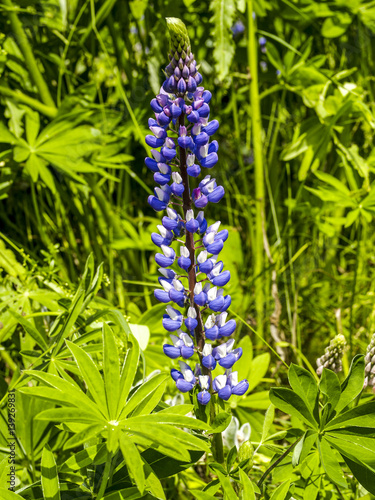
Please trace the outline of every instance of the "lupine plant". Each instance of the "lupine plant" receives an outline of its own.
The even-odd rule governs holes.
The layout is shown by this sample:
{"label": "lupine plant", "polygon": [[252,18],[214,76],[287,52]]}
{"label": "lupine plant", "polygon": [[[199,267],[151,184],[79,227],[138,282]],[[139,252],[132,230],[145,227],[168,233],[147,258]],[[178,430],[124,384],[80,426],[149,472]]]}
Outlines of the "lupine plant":
{"label": "lupine plant", "polygon": [[[191,359],[197,354],[198,362],[193,368],[183,360],[179,360],[179,369],[172,369],[171,375],[181,393],[191,392],[198,386],[197,400],[202,405],[208,405],[213,393],[226,402],[232,394],[242,396],[249,387],[248,380],[239,380],[233,365],[242,355],[242,348],[234,348],[234,339],[230,338],[236,327],[235,319],[228,319],[228,309],[231,303],[231,297],[225,294],[224,287],[230,280],[230,270],[224,270],[224,264],[220,259],[220,253],[228,236],[228,230],[220,228],[220,220],[208,225],[203,209],[210,203],[219,203],[224,195],[224,190],[208,172],[218,163],[218,143],[212,137],[219,127],[219,121],[210,118],[210,102],[213,94],[202,86],[202,77],[197,68],[186,27],[178,18],[168,18],[167,22],[171,37],[169,63],[165,69],[166,78],[159,94],[150,102],[154,115],[148,122],[152,135],[146,136],[146,142],[151,148],[152,157],[147,157],[145,163],[154,174],[154,180],[158,185],[147,201],[156,212],[165,213],[158,228],[159,233],[152,233],[152,240],[160,249],[155,258],[160,274],[159,283],[162,288],[154,291],[156,299],[167,304],[163,322],[164,329],[171,333],[171,344],[164,345],[164,353],[172,359]],[[213,378],[211,373],[218,363],[224,369],[223,373]],[[176,242],[179,248],[176,252],[172,245]],[[202,169],[207,173],[199,180]]]}

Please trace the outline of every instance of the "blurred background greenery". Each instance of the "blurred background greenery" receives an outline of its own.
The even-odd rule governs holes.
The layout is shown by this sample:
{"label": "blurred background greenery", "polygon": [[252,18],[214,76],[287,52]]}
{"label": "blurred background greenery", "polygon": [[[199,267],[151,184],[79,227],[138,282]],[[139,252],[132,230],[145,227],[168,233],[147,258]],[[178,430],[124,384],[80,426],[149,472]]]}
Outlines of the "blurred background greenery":
{"label": "blurred background greenery", "polygon": [[[146,201],[154,182],[143,162],[148,150],[144,142],[152,97],[160,90],[169,42],[164,17],[179,17],[186,23],[205,87],[213,92],[211,118],[219,119],[219,161],[214,173],[227,192],[222,204],[209,209],[208,219],[221,221],[231,232],[222,257],[232,274],[229,290],[233,298],[232,310],[242,318],[237,336],[250,334],[259,351],[268,349],[250,330],[257,330],[288,362],[305,356],[313,365],[332,335],[344,333],[353,353],[364,351],[374,327],[375,274],[374,227],[375,200],[374,95],[375,5],[370,1],[333,2],[274,0],[213,0],[209,3],[196,0],[0,0],[0,42],[0,337],[9,352],[0,351],[6,366],[15,366],[21,345],[11,337],[18,325],[10,309],[44,322],[47,315],[62,306],[61,297],[71,299],[90,253],[97,264],[103,262],[104,284],[97,299],[97,308],[110,304],[121,310],[132,323],[150,327],[149,370],[169,363],[162,356],[161,346],[164,335],[160,319],[163,306],[155,305],[153,294],[157,273],[150,234],[159,221]],[[261,111],[260,121],[255,119],[257,109]],[[264,189],[264,200],[256,196]]]}

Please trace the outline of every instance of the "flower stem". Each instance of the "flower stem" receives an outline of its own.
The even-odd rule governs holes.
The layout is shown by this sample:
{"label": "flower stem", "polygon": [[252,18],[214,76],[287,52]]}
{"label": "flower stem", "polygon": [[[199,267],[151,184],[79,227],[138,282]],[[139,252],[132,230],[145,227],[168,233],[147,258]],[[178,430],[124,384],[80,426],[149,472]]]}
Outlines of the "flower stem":
{"label": "flower stem", "polygon": [[265,193],[264,184],[264,178],[262,138],[262,128],[259,93],[258,88],[258,68],[257,47],[256,28],[253,16],[253,0],[248,0],[247,4],[248,12],[249,38],[248,36],[248,61],[251,75],[250,88],[250,95],[252,126],[252,131],[254,158],[256,217],[256,230],[254,250],[254,271],[256,311],[257,317],[257,331],[263,338],[264,306],[264,291],[263,287],[264,275],[264,257],[263,234],[262,222],[263,218]]}
{"label": "flower stem", "polygon": [[[190,305],[196,309],[198,325],[195,331],[196,344],[199,352],[203,350],[204,344],[203,324],[200,309],[198,305],[194,303],[194,288],[197,281],[196,279],[195,258],[194,234],[186,230],[186,239],[185,246],[188,248],[191,264],[188,270],[189,291]],[[183,209],[185,221],[187,211],[192,208],[192,201],[190,196],[189,181],[189,177],[187,172],[186,155],[186,150],[179,146],[179,151],[180,163],[179,167],[180,173],[184,187],[183,198]],[[181,113],[179,117],[179,125],[184,127],[185,119],[185,114]],[[202,371],[205,372],[206,368],[202,366]]]}
{"label": "flower stem", "polygon": [[[223,446],[222,433],[213,433],[212,443],[211,448],[212,446],[212,453],[215,461],[221,464],[224,464],[224,451]],[[215,402],[215,397],[212,393],[210,404],[210,423],[212,424],[216,416],[215,406],[216,400]]]}

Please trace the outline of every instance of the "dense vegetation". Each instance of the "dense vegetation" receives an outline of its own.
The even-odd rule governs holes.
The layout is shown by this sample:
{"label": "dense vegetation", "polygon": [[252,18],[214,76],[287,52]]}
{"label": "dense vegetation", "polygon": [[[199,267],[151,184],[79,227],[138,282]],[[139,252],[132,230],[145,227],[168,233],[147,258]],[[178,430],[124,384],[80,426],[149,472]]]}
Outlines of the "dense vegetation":
{"label": "dense vegetation", "polygon": [[[0,0],[0,371],[1,418],[0,423],[0,499],[141,498],[183,499],[236,498],[355,499],[375,496],[375,405],[370,383],[363,393],[364,355],[374,332],[375,302],[375,148],[375,6],[369,1],[213,0],[209,3],[190,0],[39,0]],[[161,323],[165,306],[153,298],[158,275],[151,235],[160,219],[146,202],[155,185],[143,159],[150,154],[145,140],[151,100],[163,84],[169,41],[165,18],[173,16],[185,21],[204,86],[212,92],[211,117],[221,121],[215,137],[220,146],[215,176],[227,193],[220,204],[207,207],[206,216],[212,223],[219,219],[230,234],[221,255],[232,276],[226,288],[232,297],[230,312],[237,320],[236,341],[244,352],[235,369],[250,382],[248,393],[221,404],[213,420],[192,397],[180,395],[168,373],[175,363],[162,354],[167,335]],[[341,374],[325,369],[320,379],[315,371],[317,359],[335,336],[345,337]],[[16,389],[16,493],[6,491],[9,461],[9,394]],[[210,447],[223,434],[225,461]]]}

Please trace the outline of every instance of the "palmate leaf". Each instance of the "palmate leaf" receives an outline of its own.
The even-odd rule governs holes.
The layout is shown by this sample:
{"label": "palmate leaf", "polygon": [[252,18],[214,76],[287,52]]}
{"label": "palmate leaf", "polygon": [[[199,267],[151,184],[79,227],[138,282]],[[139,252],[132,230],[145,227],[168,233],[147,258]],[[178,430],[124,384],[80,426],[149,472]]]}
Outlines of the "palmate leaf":
{"label": "palmate leaf", "polygon": [[217,77],[221,80],[224,80],[228,74],[235,50],[231,28],[233,24],[235,12],[235,0],[211,0],[210,9],[213,13],[211,20],[213,26],[212,33],[214,40],[214,49],[213,56],[216,62],[215,67],[217,73]]}
{"label": "palmate leaf", "polygon": [[[25,374],[42,382],[44,386],[19,388],[22,392],[62,405],[62,408],[49,409],[38,414],[36,419],[40,421],[64,422],[64,429],[75,433],[64,445],[65,450],[77,447],[94,437],[106,438],[106,449],[115,453],[124,435],[123,442],[132,441],[131,450],[136,457],[135,444],[156,449],[164,455],[179,461],[191,462],[190,451],[209,452],[210,448],[206,439],[182,430],[186,428],[211,431],[210,426],[204,422],[184,416],[191,410],[192,405],[184,405],[149,414],[157,408],[163,395],[167,376],[162,373],[155,376],[135,389],[129,398],[130,389],[136,373],[140,351],[135,339],[130,333],[129,338],[130,348],[120,377],[117,351],[112,330],[106,325],[103,325],[103,377],[87,352],[73,342],[66,341],[69,350],[73,355],[81,376],[87,386],[89,395],[82,390],[78,383],[60,368],[61,376],[34,370],[26,371]],[[107,406],[110,397],[115,397],[116,401],[109,414]],[[147,474],[145,469],[145,483],[154,482],[153,473]],[[83,454],[80,460],[90,462],[93,458]],[[117,408],[117,400],[122,398],[125,404]],[[142,479],[137,475],[137,483],[142,488]],[[158,490],[157,482],[153,487]]]}

